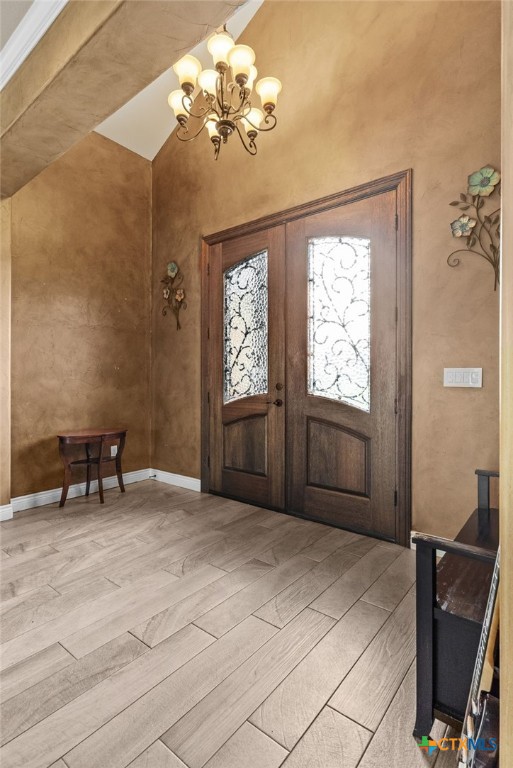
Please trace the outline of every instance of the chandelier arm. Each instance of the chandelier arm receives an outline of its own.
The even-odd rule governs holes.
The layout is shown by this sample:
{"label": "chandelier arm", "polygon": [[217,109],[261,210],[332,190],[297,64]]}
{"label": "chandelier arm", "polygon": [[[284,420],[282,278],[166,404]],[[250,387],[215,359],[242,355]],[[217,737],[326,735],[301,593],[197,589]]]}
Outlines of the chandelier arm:
{"label": "chandelier arm", "polygon": [[257,153],[257,147],[254,141],[254,139],[250,139],[247,145],[246,142],[239,127],[238,123],[234,123],[241,142],[245,149],[250,155],[255,156]]}
{"label": "chandelier arm", "polygon": [[199,109],[201,110],[197,113],[190,111],[187,112],[188,116],[192,117],[196,119],[200,119],[202,118],[211,111],[210,105],[209,107],[204,107]]}
{"label": "chandelier arm", "polygon": [[221,114],[219,119],[225,119],[227,116],[225,105],[225,95],[226,79],[226,75],[224,72],[219,74],[218,84],[219,86],[217,96],[217,100]]}
{"label": "chandelier arm", "polygon": [[[185,94],[182,98],[182,104],[188,116],[200,119],[211,110],[209,103],[206,107],[200,108],[200,113],[194,113],[192,110],[193,102],[191,98]],[[187,99],[191,108],[187,107],[186,100]]]}
{"label": "chandelier arm", "polygon": [[216,83],[216,98],[217,104],[222,113],[222,95],[223,81],[223,77],[224,77],[222,73],[218,73],[218,77]]}
{"label": "chandelier arm", "polygon": [[204,91],[205,98],[207,103],[206,106],[206,112],[213,113],[218,116],[219,116],[216,103],[216,98],[215,96]]}
{"label": "chandelier arm", "polygon": [[266,127],[262,127],[262,123],[258,130],[260,132],[264,132],[273,130],[277,124],[277,119],[273,112],[272,114],[267,114],[264,119],[264,123],[272,123]]}
{"label": "chandelier arm", "polygon": [[277,123],[277,119],[274,114],[267,115],[263,122],[269,122],[269,118],[271,119],[272,125],[265,127],[259,127],[255,125],[250,121],[246,115],[250,113],[237,115],[233,117],[233,122],[238,123],[236,122],[244,119],[255,131],[262,132],[267,132],[274,129]]}
{"label": "chandelier arm", "polygon": [[179,140],[183,142],[188,142],[193,140],[202,132],[205,127],[207,122],[208,122],[208,118],[203,120],[201,126],[195,134],[191,136],[180,136],[180,130],[182,130],[184,134],[188,133],[187,125],[179,127],[177,131],[176,135]]}
{"label": "chandelier arm", "polygon": [[230,97],[230,102],[227,114],[228,116],[232,115],[236,115],[246,108],[246,104],[250,107],[249,102],[246,101],[246,97],[244,89],[239,88],[239,101],[238,105],[234,106],[233,103],[233,93],[238,85],[232,82],[229,87],[231,92]]}

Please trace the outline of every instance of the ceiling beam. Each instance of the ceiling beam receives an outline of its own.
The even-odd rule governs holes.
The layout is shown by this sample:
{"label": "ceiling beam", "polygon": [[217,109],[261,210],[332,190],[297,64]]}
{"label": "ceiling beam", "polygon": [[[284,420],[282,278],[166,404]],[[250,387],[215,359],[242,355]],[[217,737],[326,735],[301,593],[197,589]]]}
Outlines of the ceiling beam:
{"label": "ceiling beam", "polygon": [[9,197],[122,105],[156,78],[179,58],[226,21],[244,0],[91,0],[87,2],[71,0],[1,92],[1,142],[2,164],[1,197]]}

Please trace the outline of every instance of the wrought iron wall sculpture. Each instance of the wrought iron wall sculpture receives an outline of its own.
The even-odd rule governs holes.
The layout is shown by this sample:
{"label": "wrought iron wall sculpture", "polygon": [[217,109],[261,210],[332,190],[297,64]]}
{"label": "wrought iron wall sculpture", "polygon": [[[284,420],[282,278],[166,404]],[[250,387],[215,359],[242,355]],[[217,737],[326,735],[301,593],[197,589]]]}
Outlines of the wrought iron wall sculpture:
{"label": "wrought iron wall sculpture", "polygon": [[163,293],[163,297],[167,303],[162,310],[164,317],[170,309],[175,316],[177,330],[181,329],[179,318],[180,309],[187,309],[186,295],[183,287],[183,275],[175,262],[170,262],[167,266],[167,271],[165,276],[160,282],[164,284]]}
{"label": "wrought iron wall sculpture", "polygon": [[[500,274],[500,206],[493,210],[493,205],[486,205],[486,198],[490,198],[496,191],[500,196],[500,173],[490,166],[485,166],[468,177],[468,187],[467,194],[461,192],[459,200],[451,202],[451,206],[457,207],[464,213],[451,223],[452,236],[458,238],[467,238],[466,248],[460,248],[452,252],[447,259],[448,266],[457,267],[460,263],[457,253],[471,253],[480,256],[490,263],[494,271],[494,290],[497,290]],[[489,212],[485,214],[485,206]]]}

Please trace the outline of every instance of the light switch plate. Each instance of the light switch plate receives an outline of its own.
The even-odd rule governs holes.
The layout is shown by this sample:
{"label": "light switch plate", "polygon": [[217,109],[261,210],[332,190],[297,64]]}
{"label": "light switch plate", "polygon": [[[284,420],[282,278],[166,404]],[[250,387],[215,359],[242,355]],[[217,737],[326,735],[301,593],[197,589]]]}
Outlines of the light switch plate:
{"label": "light switch plate", "polygon": [[444,368],[444,374],[443,381],[444,387],[449,387],[482,388],[482,368]]}
{"label": "light switch plate", "polygon": [[112,445],[110,449],[111,453],[111,457],[113,457],[117,455],[118,447],[117,445]]}

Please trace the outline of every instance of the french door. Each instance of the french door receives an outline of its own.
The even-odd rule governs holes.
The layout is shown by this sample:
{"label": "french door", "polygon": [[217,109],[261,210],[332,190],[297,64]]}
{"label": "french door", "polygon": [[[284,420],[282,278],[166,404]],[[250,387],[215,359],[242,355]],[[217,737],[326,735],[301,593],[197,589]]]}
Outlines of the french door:
{"label": "french door", "polygon": [[404,543],[409,524],[409,277],[406,239],[409,174],[402,174],[254,224],[207,239],[204,254],[204,442],[203,489]]}
{"label": "french door", "polygon": [[215,247],[210,263],[211,306],[212,322],[209,329],[211,362],[210,421],[210,490],[279,509],[285,508],[285,294],[285,232],[283,227],[277,227],[230,240]]}

